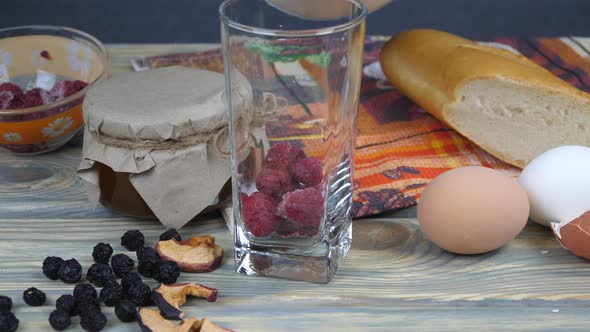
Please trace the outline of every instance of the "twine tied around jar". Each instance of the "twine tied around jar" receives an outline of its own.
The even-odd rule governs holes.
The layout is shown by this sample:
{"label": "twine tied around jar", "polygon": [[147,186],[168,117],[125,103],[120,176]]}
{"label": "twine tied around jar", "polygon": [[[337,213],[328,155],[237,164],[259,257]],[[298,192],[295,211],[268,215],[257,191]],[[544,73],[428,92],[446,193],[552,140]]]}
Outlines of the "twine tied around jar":
{"label": "twine tied around jar", "polygon": [[[226,123],[213,129],[188,136],[183,137],[177,140],[168,139],[164,141],[152,140],[134,140],[122,138],[117,138],[94,131],[90,131],[91,135],[100,143],[109,146],[132,150],[136,149],[155,150],[167,150],[180,149],[205,143],[211,144],[214,152],[224,158],[229,158],[230,152],[224,143],[229,134],[229,125]],[[283,97],[276,96],[270,93],[263,92],[262,106],[246,108],[240,115],[239,124],[241,128],[247,132],[252,128],[261,127],[267,122],[273,119],[288,105],[288,101]]]}

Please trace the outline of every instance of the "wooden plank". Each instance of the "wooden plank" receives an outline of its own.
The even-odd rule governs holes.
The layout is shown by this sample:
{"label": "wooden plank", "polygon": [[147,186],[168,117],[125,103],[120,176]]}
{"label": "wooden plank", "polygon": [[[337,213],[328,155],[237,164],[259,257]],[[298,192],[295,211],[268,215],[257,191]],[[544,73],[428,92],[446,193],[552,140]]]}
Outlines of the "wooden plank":
{"label": "wooden plank", "polygon": [[[188,303],[186,311],[197,317],[208,316],[225,325],[243,331],[286,331],[295,328],[319,328],[335,332],[345,326],[354,331],[386,331],[394,324],[402,329],[423,331],[465,328],[472,324],[483,330],[522,330],[523,326],[530,329],[550,330],[562,326],[585,328],[585,320],[575,318],[588,312],[590,305],[590,291],[585,280],[590,279],[590,266],[584,261],[566,253],[541,226],[528,225],[526,231],[507,247],[491,254],[475,256],[458,256],[444,252],[426,241],[417,226],[415,219],[379,219],[354,221],[353,249],[330,286],[263,278],[245,277],[233,272],[232,241],[224,224],[219,218],[192,222],[183,232],[184,236],[212,233],[226,250],[224,265],[214,273],[192,275],[183,273],[181,281],[202,283],[220,289],[220,300],[213,304],[195,300]],[[65,219],[0,219],[0,293],[9,295],[16,299],[16,314],[23,319],[25,330],[42,328],[56,298],[63,293],[71,292],[72,286],[46,279],[41,273],[41,262],[45,256],[78,257],[85,268],[91,265],[91,247],[98,241],[111,242],[116,252],[126,251],[119,245],[119,238],[125,230],[135,227],[145,232],[148,244],[154,244],[163,227],[156,222],[116,219]],[[41,308],[25,307],[19,299],[23,290],[32,285],[48,292],[49,304]],[[117,321],[111,313],[112,331],[135,330],[135,325],[113,324]],[[544,315],[550,315],[551,319],[542,320]],[[529,317],[539,317],[531,322]]]}

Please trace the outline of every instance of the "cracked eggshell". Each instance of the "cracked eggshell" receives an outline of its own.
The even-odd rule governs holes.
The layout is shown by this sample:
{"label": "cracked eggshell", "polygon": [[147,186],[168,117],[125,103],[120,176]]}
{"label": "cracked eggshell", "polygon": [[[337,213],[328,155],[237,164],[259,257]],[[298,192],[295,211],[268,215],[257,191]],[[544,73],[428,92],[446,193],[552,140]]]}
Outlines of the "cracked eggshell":
{"label": "cracked eggshell", "polygon": [[550,226],[552,222],[559,223],[569,222],[578,217],[590,208],[590,148],[582,146],[563,146],[548,151],[542,154],[529,163],[522,172],[518,181],[527,191],[530,203],[530,218],[541,225]]}
{"label": "cracked eggshell", "polygon": [[568,250],[574,255],[588,259],[590,259],[590,211],[588,211],[579,217],[572,220],[572,221],[564,223],[552,223],[551,227],[556,237],[563,247]]}

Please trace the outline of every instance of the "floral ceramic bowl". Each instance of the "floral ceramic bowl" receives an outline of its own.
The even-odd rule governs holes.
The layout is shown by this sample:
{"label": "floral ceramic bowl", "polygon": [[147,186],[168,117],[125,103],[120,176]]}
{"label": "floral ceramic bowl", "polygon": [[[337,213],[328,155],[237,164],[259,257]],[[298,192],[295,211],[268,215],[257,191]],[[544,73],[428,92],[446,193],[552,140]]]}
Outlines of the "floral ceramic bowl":
{"label": "floral ceramic bowl", "polygon": [[83,126],[82,111],[82,102],[88,87],[107,76],[109,71],[108,56],[105,48],[96,38],[78,30],[63,27],[41,26],[27,26],[0,29],[0,147],[17,154],[36,154],[50,151],[60,147],[79,134]]}

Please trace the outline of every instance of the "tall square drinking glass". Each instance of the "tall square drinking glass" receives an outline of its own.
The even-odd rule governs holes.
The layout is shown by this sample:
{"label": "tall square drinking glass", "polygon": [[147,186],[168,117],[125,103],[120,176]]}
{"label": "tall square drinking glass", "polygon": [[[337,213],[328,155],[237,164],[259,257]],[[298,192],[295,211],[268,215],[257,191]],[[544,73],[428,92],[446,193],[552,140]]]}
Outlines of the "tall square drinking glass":
{"label": "tall square drinking glass", "polygon": [[329,282],[351,246],[351,214],[353,183],[352,176],[355,128],[362,73],[362,60],[367,9],[362,0],[227,0],[220,6],[232,166],[233,200],[233,231],[235,243],[235,264],[238,272],[249,275],[258,275],[314,282]]}

